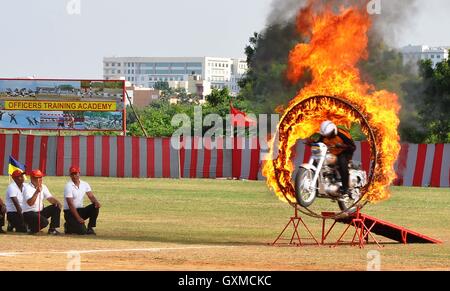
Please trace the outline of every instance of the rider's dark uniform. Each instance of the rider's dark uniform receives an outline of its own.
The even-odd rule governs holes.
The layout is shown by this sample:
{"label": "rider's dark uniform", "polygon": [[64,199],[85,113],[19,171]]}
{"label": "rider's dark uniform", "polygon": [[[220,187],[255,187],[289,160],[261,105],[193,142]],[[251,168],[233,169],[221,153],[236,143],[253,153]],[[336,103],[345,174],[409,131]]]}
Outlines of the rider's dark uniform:
{"label": "rider's dark uniform", "polygon": [[[350,160],[351,160],[356,149],[356,146],[349,132],[343,129],[338,128],[338,135],[331,137],[322,137],[318,140],[328,146],[330,152],[338,157],[338,169],[342,179],[343,191],[346,192],[349,187],[349,170],[348,165]],[[344,147],[336,147],[338,144],[345,145]]]}

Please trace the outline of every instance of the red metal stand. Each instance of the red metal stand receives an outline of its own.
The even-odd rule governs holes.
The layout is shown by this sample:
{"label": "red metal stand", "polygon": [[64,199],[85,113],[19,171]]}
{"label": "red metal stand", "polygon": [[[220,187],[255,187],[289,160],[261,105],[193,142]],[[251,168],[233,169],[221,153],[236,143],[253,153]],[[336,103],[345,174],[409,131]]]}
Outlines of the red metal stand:
{"label": "red metal stand", "polygon": [[[378,246],[378,247],[382,248],[377,239],[373,236],[372,231],[373,228],[376,224],[376,222],[372,222],[372,224],[368,227],[365,220],[365,216],[361,216],[360,209],[358,209],[356,213],[352,216],[346,219],[340,220],[334,220],[334,222],[325,234],[325,227],[327,218],[323,218],[322,229],[322,238],[321,243],[324,244],[326,239],[334,227],[338,222],[344,222],[348,224],[344,231],[334,245],[335,247],[340,244],[344,242],[342,240],[349,229],[353,226],[355,230],[352,240],[350,243],[353,247],[357,245],[361,248],[364,248],[365,244],[369,242],[369,237],[371,237]],[[325,217],[331,217],[335,215],[335,213],[321,213]]]}
{"label": "red metal stand", "polygon": [[[443,242],[441,241],[383,220],[361,213],[359,208],[353,215],[341,218],[336,218],[337,213],[331,212],[322,212],[322,232],[321,243],[318,242],[305,223],[299,215],[299,211],[295,207],[295,214],[289,221],[275,241],[269,245],[273,246],[278,245],[282,245],[281,241],[289,241],[284,245],[293,246],[304,246],[299,233],[299,227],[304,227],[315,242],[313,245],[324,245],[328,236],[334,228],[336,224],[341,223],[347,226],[337,241],[331,245],[335,247],[343,243],[348,243],[352,246],[358,246],[362,248],[372,240],[378,247],[383,248],[379,241],[373,236],[375,234],[403,244],[418,243],[429,243],[438,244]],[[344,242],[343,239],[351,227],[355,230],[351,241]],[[293,228],[293,232],[289,239],[282,238],[292,223]],[[326,231],[326,220],[333,220],[331,227]],[[302,238],[305,240],[311,238]]]}
{"label": "red metal stand", "polygon": [[[283,244],[278,242],[284,240],[286,240],[290,242],[284,245],[293,246],[304,246],[304,245],[301,238],[299,233],[299,229],[300,223],[301,223],[315,242],[314,245],[320,245],[316,238],[314,236],[311,232],[308,227],[305,223],[303,219],[299,216],[297,208],[295,206],[295,214],[294,216],[290,218],[290,220],[283,230],[274,242],[270,244],[268,244],[272,246],[281,245]],[[290,239],[283,239],[282,236],[284,235],[288,228],[292,223],[293,227],[293,231],[292,235]]]}

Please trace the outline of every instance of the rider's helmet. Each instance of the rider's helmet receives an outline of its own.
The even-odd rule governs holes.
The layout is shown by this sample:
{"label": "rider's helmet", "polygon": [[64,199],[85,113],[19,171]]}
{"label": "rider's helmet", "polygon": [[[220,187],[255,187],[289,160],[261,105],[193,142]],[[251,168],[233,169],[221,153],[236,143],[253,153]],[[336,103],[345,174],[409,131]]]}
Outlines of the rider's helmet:
{"label": "rider's helmet", "polygon": [[320,134],[325,137],[329,137],[335,135],[337,135],[338,131],[337,126],[331,121],[326,121],[322,123],[320,129]]}

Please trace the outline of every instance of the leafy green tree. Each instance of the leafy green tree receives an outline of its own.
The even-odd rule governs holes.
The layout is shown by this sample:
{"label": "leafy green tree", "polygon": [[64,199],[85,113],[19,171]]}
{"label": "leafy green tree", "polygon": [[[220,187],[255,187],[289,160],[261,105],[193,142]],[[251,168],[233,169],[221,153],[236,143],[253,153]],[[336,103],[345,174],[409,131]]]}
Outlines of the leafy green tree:
{"label": "leafy green tree", "polygon": [[[174,115],[178,113],[182,113],[188,109],[178,105],[172,105],[167,102],[163,101],[154,101],[151,105],[147,106],[144,110],[139,113],[143,125],[147,132],[149,136],[156,137],[167,137],[171,136],[176,129],[171,125],[171,121]],[[136,136],[143,136],[143,133],[138,122],[133,122],[135,123],[130,124],[128,128],[129,135]]]}
{"label": "leafy green tree", "polygon": [[165,90],[169,90],[170,86],[169,88],[169,83],[165,81],[159,81],[155,83],[154,87],[156,90],[160,90],[164,91]]}
{"label": "leafy green tree", "polygon": [[185,88],[178,88],[174,90],[173,95],[178,99],[178,103],[180,104],[191,105],[198,105],[199,103],[199,97],[195,94],[189,94],[186,90]]}
{"label": "leafy green tree", "polygon": [[421,127],[409,129],[416,134],[412,136],[417,137],[416,142],[437,143],[450,143],[450,114],[448,113],[450,106],[450,60],[446,60],[440,63],[434,69],[431,60],[425,60],[420,63],[420,79],[410,81],[404,83],[404,87],[407,93],[407,101],[416,106],[417,114]]}
{"label": "leafy green tree", "polygon": [[260,33],[254,33],[249,40],[249,45],[244,49],[247,56],[248,71],[245,77],[239,81],[239,85],[241,89],[238,97],[253,102],[253,111],[259,113],[274,113],[276,108],[283,104],[287,104],[296,94],[302,83],[293,85],[286,81],[285,72],[287,67],[289,52],[301,39],[296,30],[295,23],[291,22],[286,24],[273,24]]}
{"label": "leafy green tree", "polygon": [[206,96],[206,100],[210,106],[215,107],[216,107],[221,104],[225,103],[229,100],[229,96],[230,96],[228,88],[224,88],[220,90],[216,88],[212,90],[211,94]]}
{"label": "leafy green tree", "polygon": [[[144,109],[137,108],[138,114],[149,136],[158,137],[168,137],[172,135],[177,128],[171,127],[171,119],[177,114],[186,114],[190,119],[193,135],[194,127],[194,107],[197,103],[198,97],[194,95],[187,94],[185,90],[181,89],[176,89],[175,91],[181,99],[186,101],[181,101],[177,104],[171,104],[164,99],[153,102]],[[230,97],[228,89],[216,90],[221,97],[217,103],[213,105],[208,102],[202,106],[202,112],[204,117],[210,114],[217,114],[222,117],[224,121],[223,126],[223,131],[225,134],[226,127],[225,117],[230,113],[230,105],[229,101],[233,99],[233,106],[245,112],[252,113],[252,102],[239,98]],[[127,107],[127,124],[128,134],[134,136],[143,136],[143,133],[130,107]],[[210,127],[206,126],[202,130],[204,134]]]}

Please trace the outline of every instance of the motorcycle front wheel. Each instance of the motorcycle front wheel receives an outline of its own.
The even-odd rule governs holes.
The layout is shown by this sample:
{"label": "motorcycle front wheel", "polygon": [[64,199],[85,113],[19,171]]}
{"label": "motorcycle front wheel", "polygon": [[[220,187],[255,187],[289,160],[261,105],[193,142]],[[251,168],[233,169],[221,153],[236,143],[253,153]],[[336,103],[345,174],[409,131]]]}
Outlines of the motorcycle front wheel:
{"label": "motorcycle front wheel", "polygon": [[295,180],[295,189],[296,199],[298,204],[306,208],[312,205],[316,198],[316,185],[312,185],[313,180],[314,176],[314,172],[311,170],[303,168],[300,168],[296,175]]}

